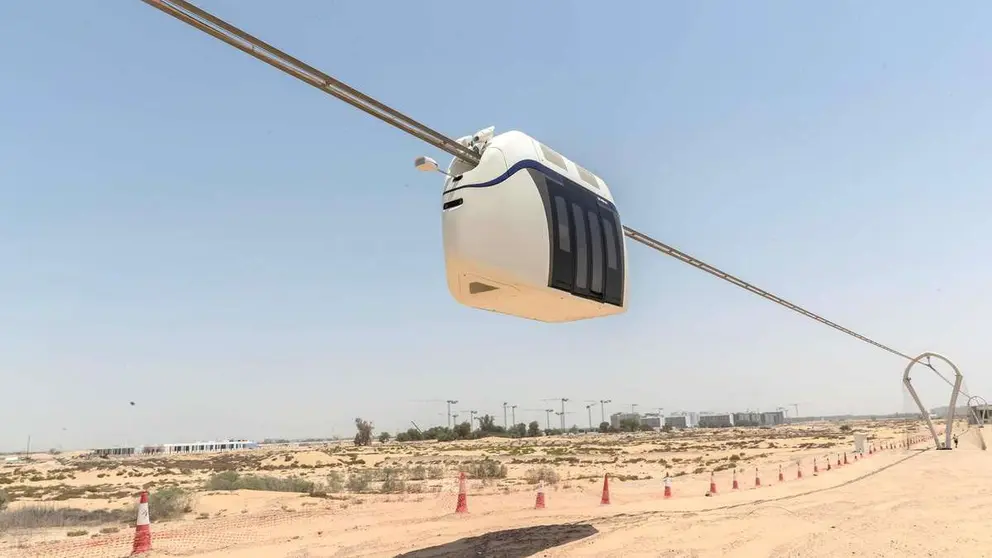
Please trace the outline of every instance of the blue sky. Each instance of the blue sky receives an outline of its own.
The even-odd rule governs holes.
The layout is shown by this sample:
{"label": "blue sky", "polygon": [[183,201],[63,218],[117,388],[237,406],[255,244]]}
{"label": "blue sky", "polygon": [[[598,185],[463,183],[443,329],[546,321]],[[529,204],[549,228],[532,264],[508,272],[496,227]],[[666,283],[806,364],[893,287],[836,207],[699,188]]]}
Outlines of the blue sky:
{"label": "blue sky", "polygon": [[[437,151],[139,2],[6,2],[0,11],[0,305],[0,449],[20,449],[30,434],[36,447],[73,447],[200,438],[351,435],[355,415],[389,430],[444,421],[442,399],[460,399],[458,408],[501,413],[502,400],[519,404],[517,419],[542,419],[543,398],[571,397],[569,423],[586,424],[580,400],[613,399],[614,405],[693,410],[769,409],[799,401],[802,414],[910,410],[899,381],[905,362],[628,241],[631,307],[623,316],[566,324],[535,323],[463,308],[450,299],[444,280],[439,209],[441,181],[411,168],[414,156]],[[937,7],[893,2],[605,3],[506,2],[501,7],[461,1],[356,3],[201,0],[200,6],[455,138],[487,126],[523,130],[603,177],[611,186],[624,222],[904,352],[944,351],[963,368],[970,392],[990,394],[989,298],[992,179],[992,38],[985,28],[992,6],[977,1]],[[949,389],[922,377],[928,404],[945,405]]]}

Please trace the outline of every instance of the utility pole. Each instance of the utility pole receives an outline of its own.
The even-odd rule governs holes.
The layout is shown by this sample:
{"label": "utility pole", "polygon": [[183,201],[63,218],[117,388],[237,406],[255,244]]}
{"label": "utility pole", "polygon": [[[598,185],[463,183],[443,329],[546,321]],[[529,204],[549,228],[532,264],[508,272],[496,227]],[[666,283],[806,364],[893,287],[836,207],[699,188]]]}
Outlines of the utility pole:
{"label": "utility pole", "polygon": [[595,406],[595,402],[586,405],[588,416],[589,424],[589,428],[591,432],[593,429],[592,417],[591,412],[591,408]]}
{"label": "utility pole", "polygon": [[514,424],[516,427],[515,414],[515,410],[517,407],[517,405],[512,405],[510,406],[511,412],[511,417]]}
{"label": "utility pole", "polygon": [[636,403],[631,403],[631,414],[635,414],[635,408],[640,405]]}
{"label": "utility pole", "polygon": [[469,413],[470,417],[470,424],[474,423],[476,419],[476,415],[478,414],[478,411],[474,410],[463,410],[462,413]]}
{"label": "utility pole", "polygon": [[503,402],[502,407],[503,407],[504,417],[504,429],[508,431],[507,414],[508,402]]}
{"label": "utility pole", "polygon": [[561,398],[561,428],[563,432],[565,429],[565,403],[570,400],[567,398]]}
{"label": "utility pole", "polygon": [[454,419],[455,424],[457,425],[458,415],[459,417],[458,413],[455,413],[449,416]]}
{"label": "utility pole", "polygon": [[611,400],[600,400],[599,402],[601,406],[601,422],[606,422],[605,419],[605,404],[608,404],[612,402]]}
{"label": "utility pole", "polygon": [[799,412],[798,403],[794,403],[789,406],[793,406],[795,410],[795,413],[794,420],[798,418],[799,416]]}
{"label": "utility pole", "polygon": [[550,430],[550,419],[551,413],[555,413],[554,409],[545,409],[546,415],[546,430]]}
{"label": "utility pole", "polygon": [[[452,418],[451,405],[459,402],[456,400],[450,400],[450,399],[446,401],[447,405],[448,425],[449,430],[452,426]],[[454,415],[456,420],[457,420],[457,415]]]}

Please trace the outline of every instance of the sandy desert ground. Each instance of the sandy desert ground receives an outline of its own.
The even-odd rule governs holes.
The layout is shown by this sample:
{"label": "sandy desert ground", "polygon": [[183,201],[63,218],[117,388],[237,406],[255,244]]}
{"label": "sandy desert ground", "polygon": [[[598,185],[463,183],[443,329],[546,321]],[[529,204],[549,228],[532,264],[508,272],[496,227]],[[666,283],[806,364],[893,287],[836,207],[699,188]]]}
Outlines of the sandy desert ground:
{"label": "sandy desert ground", "polygon": [[[704,429],[670,433],[596,434],[536,438],[377,444],[363,449],[343,444],[289,445],[222,454],[108,460],[64,455],[0,468],[0,486],[15,498],[6,515],[35,505],[106,512],[108,520],[82,526],[0,529],[0,557],[122,557],[130,554],[134,526],[120,518],[133,513],[136,493],[178,487],[193,494],[188,512],[165,522],[152,515],[153,551],[146,555],[251,558],[311,558],[401,556],[411,558],[479,556],[509,557],[768,556],[992,556],[992,532],[984,515],[992,493],[992,454],[980,449],[981,432],[975,427],[962,434],[958,451],[934,451],[920,424],[877,421],[839,424],[818,423],[763,429]],[[244,474],[291,480],[289,490],[310,485],[306,492],[206,489],[215,474]],[[852,432],[867,432],[877,448],[905,441],[907,435],[921,436],[918,444],[855,458]],[[459,471],[468,471],[468,514],[455,514]],[[534,510],[537,488],[542,478],[547,508]],[[601,504],[604,475],[610,474],[610,504]],[[672,498],[664,498],[663,478],[671,474]],[[730,489],[735,470],[741,490]],[[718,493],[708,495],[712,473]],[[836,467],[845,451],[849,464]],[[755,488],[755,473],[761,476],[762,487]]]}

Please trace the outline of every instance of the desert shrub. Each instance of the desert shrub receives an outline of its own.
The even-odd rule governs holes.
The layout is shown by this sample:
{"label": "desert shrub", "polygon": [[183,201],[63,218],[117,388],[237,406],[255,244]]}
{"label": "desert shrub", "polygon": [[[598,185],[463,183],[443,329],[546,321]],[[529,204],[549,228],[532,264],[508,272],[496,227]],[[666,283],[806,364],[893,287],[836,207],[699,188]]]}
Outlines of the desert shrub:
{"label": "desert shrub", "polygon": [[234,471],[225,471],[223,472],[217,473],[208,478],[203,487],[207,490],[236,490],[239,478],[239,474]]}
{"label": "desert shrub", "polygon": [[66,533],[67,537],[73,537],[84,536],[88,534],[88,530],[71,530]]}
{"label": "desert shrub", "polygon": [[445,470],[443,466],[439,465],[433,465],[428,468],[428,478],[434,480],[438,480],[444,478]]}
{"label": "desert shrub", "polygon": [[16,529],[31,529],[52,528],[86,526],[133,521],[137,515],[132,510],[122,509],[115,509],[85,510],[76,508],[58,507],[49,503],[44,504],[34,504],[21,507],[15,510],[8,510],[0,513],[0,533]]}
{"label": "desert shrub", "polygon": [[427,472],[426,468],[422,465],[417,465],[410,470],[410,476],[409,474],[411,480],[420,481],[427,479]]}
{"label": "desert shrub", "polygon": [[400,493],[405,491],[405,483],[402,477],[402,473],[399,469],[393,468],[389,468],[382,470],[383,478],[380,490],[383,493]]}
{"label": "desert shrub", "polygon": [[360,471],[358,472],[354,472],[350,474],[346,485],[349,492],[360,493],[368,492],[371,481],[371,475],[366,471]]}
{"label": "desert shrub", "polygon": [[341,472],[333,471],[327,475],[327,490],[332,493],[337,493],[343,490],[345,483],[345,477]]}
{"label": "desert shrub", "polygon": [[844,424],[846,425],[841,425],[839,429],[842,432],[850,432],[852,429],[853,428],[849,425]]}
{"label": "desert shrub", "polygon": [[7,508],[9,504],[14,499],[4,490],[0,488],[0,513]]}
{"label": "desert shrub", "polygon": [[[166,487],[161,489],[149,492],[148,504],[150,517],[159,521],[181,518],[185,513],[191,512],[193,508],[193,495],[190,491],[177,487]],[[132,517],[136,517],[136,507]]]}
{"label": "desert shrub", "polygon": [[527,482],[530,484],[536,484],[540,482],[547,484],[557,484],[559,481],[559,475],[553,467],[543,466],[538,468],[534,468],[527,471],[526,476]]}
{"label": "desert shrub", "polygon": [[733,462],[736,462],[740,460],[740,455],[736,454],[731,454],[728,459]]}
{"label": "desert shrub", "polygon": [[473,462],[466,465],[465,472],[477,479],[490,479],[505,478],[507,475],[507,467],[496,460],[487,458],[480,461]]}
{"label": "desert shrub", "polygon": [[391,434],[385,431],[380,433],[378,437],[379,442],[384,444],[388,442],[391,438]]}
{"label": "desert shrub", "polygon": [[317,489],[315,483],[297,477],[283,478],[265,475],[241,475],[232,471],[226,471],[212,475],[206,482],[204,487],[208,490],[247,490],[302,493],[311,493]]}

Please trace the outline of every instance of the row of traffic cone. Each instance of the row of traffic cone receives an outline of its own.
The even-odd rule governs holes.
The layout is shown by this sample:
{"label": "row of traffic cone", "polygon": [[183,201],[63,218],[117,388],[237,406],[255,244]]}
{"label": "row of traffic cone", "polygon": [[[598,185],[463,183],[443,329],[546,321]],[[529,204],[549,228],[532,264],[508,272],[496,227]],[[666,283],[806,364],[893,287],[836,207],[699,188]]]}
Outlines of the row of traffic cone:
{"label": "row of traffic cone", "polygon": [[[465,473],[461,472],[459,479],[459,491],[456,506],[456,513],[468,513],[466,480]],[[535,509],[546,509],[546,498],[542,481],[538,486],[535,503]],[[609,484],[609,475],[605,474],[604,479],[600,505],[607,505],[611,504]],[[663,482],[664,491],[663,496],[666,500],[674,496],[671,476],[667,472]],[[847,452],[837,454],[836,463],[837,467],[850,464]],[[714,473],[711,472],[709,495],[715,495],[718,491]],[[754,487],[759,489],[762,485],[759,468],[755,468]],[[735,468],[732,479],[732,490],[739,490],[740,486]],[[783,467],[779,464],[778,482],[786,482]],[[800,461],[797,465],[796,479],[803,479],[802,463]],[[820,470],[818,460],[813,458],[813,475],[819,474]],[[826,462],[826,471],[831,470],[831,458],[827,455]],[[878,452],[872,444],[866,455],[873,455]],[[854,454],[854,461],[858,460],[858,454]]]}

